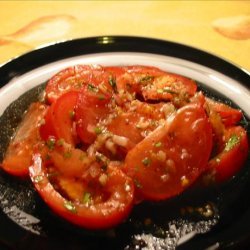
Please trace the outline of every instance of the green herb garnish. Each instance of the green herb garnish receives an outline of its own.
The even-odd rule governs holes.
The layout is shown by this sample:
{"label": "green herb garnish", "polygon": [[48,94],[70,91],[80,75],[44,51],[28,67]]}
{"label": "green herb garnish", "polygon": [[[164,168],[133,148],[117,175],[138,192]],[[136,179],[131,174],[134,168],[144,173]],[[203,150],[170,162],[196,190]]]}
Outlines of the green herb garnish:
{"label": "green herb garnish", "polygon": [[240,141],[240,137],[236,135],[232,135],[227,142],[225,147],[225,151],[229,151],[235,147],[239,142]]}
{"label": "green herb garnish", "polygon": [[149,166],[151,162],[151,160],[147,157],[145,157],[142,161],[143,165],[145,166]]}
{"label": "green herb garnish", "polygon": [[73,213],[77,213],[75,205],[70,201],[65,201],[64,203],[64,207],[69,211]]}
{"label": "green herb garnish", "polygon": [[71,118],[72,120],[75,116],[75,112],[73,111],[69,111],[70,120]]}
{"label": "green herb garnish", "polygon": [[91,200],[91,194],[89,192],[85,192],[83,196],[83,198],[82,202],[85,204],[89,204]]}
{"label": "green herb garnish", "polygon": [[143,77],[138,81],[141,83],[147,83],[153,81],[154,77],[149,75]]}
{"label": "green herb garnish", "polygon": [[54,137],[49,137],[47,141],[46,142],[47,147],[51,150],[53,150],[55,145],[56,141]]}
{"label": "green herb garnish", "polygon": [[117,92],[117,87],[115,78],[111,77],[109,79],[109,83],[113,89],[116,94]]}
{"label": "green herb garnish", "polygon": [[98,88],[91,84],[88,84],[87,89],[92,92],[96,92],[94,93],[98,92]]}
{"label": "green herb garnish", "polygon": [[160,142],[158,142],[153,145],[158,148],[162,146],[162,143]]}
{"label": "green herb garnish", "polygon": [[94,130],[97,135],[101,134],[102,132],[102,128],[98,127],[95,127]]}

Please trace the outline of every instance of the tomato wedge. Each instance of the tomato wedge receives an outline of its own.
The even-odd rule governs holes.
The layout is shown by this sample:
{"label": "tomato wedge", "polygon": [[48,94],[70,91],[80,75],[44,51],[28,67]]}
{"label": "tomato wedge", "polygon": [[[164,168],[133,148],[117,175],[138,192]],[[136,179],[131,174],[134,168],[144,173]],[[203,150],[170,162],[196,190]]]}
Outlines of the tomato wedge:
{"label": "tomato wedge", "polygon": [[109,78],[109,74],[104,72],[104,68],[100,66],[81,65],[77,65],[72,67],[67,68],[59,72],[50,79],[46,86],[46,98],[49,103],[53,103],[58,97],[67,92],[73,90],[79,90],[85,87],[89,84],[96,85],[105,84],[105,88],[112,89],[112,87],[108,84]]}
{"label": "tomato wedge", "polygon": [[106,117],[110,111],[109,105],[111,97],[108,93],[102,93],[99,88],[91,86],[82,90],[80,94],[78,99],[75,113],[76,123],[76,127],[77,133],[82,141],[83,142],[89,144],[93,142],[98,134],[101,133],[101,128],[97,126],[98,122],[102,119]]}
{"label": "tomato wedge", "polygon": [[57,214],[73,224],[90,229],[100,229],[113,227],[125,220],[131,210],[133,203],[133,197],[134,190],[133,181],[128,177],[119,169],[111,164],[108,166],[107,173],[108,177],[105,186],[101,188],[105,194],[105,198],[95,203],[86,201],[85,196],[83,203],[76,201],[72,201],[65,198],[58,192],[50,182],[47,176],[46,170],[43,164],[43,161],[40,154],[33,154],[33,163],[29,170],[30,176],[33,183],[40,195],[50,208]]}
{"label": "tomato wedge", "polygon": [[132,177],[137,188],[136,191],[142,198],[150,200],[162,200],[171,197],[180,193],[194,182],[199,175],[206,169],[208,160],[212,149],[212,130],[206,114],[202,106],[196,103],[189,104],[178,110],[175,115],[170,116],[167,120],[164,126],[160,126],[147,137],[133,148],[127,155],[125,159],[125,165],[124,170],[128,175]]}
{"label": "tomato wedge", "polygon": [[237,124],[241,120],[243,115],[242,114],[241,110],[236,109],[229,106],[223,103],[215,101],[209,98],[206,98],[206,102],[208,105],[209,109],[213,111],[218,113],[220,116],[224,125],[227,126],[232,126]]}
{"label": "tomato wedge", "polygon": [[45,116],[45,122],[40,128],[41,138],[46,141],[52,136],[58,139],[64,139],[68,144],[75,145],[77,141],[76,134],[73,127],[73,122],[75,111],[75,107],[78,99],[79,93],[78,91],[70,91],[60,96],[50,107],[48,111]]}
{"label": "tomato wedge", "polygon": [[247,134],[245,130],[240,126],[235,126],[229,128],[225,130],[224,139],[225,143],[223,149],[219,154],[209,161],[208,166],[209,172],[214,176],[216,183],[220,183],[230,179],[240,170],[244,163],[247,158],[249,148]]}
{"label": "tomato wedge", "polygon": [[40,141],[39,127],[47,108],[46,106],[42,104],[37,102],[32,104],[29,108],[22,121],[18,128],[13,140],[10,143],[1,166],[6,172],[15,176],[26,177],[28,174],[28,168],[30,165],[32,157],[33,148],[36,143]]}

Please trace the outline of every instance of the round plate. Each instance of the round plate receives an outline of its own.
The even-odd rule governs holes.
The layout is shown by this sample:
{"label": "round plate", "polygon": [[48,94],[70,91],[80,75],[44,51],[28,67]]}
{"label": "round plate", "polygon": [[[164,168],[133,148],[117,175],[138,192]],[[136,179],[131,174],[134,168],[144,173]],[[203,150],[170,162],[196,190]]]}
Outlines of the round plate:
{"label": "round plate", "polygon": [[[114,229],[105,231],[87,231],[70,225],[56,217],[44,204],[35,191],[29,181],[18,180],[0,171],[0,236],[1,248],[14,249],[139,249],[214,249],[244,247],[250,243],[250,232],[248,228],[250,221],[250,198],[248,192],[250,185],[249,170],[250,161],[249,157],[243,169],[236,177],[220,186],[205,189],[194,187],[175,198],[157,204],[145,203],[136,206],[129,219],[121,225]],[[249,73],[222,59],[200,50],[179,44],[155,39],[135,37],[111,36],[80,39],[57,44],[30,52],[4,65],[0,69],[0,134],[0,161],[8,144],[8,133],[2,131],[12,130],[21,119],[21,114],[32,100],[36,99],[42,89],[41,84],[45,82],[54,74],[65,67],[76,64],[125,65],[133,65],[137,64],[155,66],[167,71],[183,75],[198,81],[198,86],[209,94],[242,109],[246,118],[246,127],[249,131],[248,122],[250,115],[250,93],[249,89],[250,79]]]}

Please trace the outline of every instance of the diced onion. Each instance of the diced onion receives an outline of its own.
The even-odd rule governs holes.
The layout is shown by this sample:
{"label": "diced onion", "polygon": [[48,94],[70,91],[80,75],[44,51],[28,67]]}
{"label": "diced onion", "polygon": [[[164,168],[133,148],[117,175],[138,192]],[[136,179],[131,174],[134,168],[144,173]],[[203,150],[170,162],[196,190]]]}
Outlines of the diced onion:
{"label": "diced onion", "polygon": [[115,135],[114,134],[112,138],[114,143],[120,146],[125,147],[128,145],[128,138],[121,136]]}

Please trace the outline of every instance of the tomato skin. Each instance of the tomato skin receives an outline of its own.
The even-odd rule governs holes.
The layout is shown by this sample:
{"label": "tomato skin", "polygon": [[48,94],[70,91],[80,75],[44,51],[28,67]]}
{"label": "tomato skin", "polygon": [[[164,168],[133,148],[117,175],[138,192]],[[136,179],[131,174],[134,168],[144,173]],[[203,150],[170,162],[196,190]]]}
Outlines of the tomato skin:
{"label": "tomato skin", "polygon": [[[29,108],[17,130],[17,132],[13,139],[10,143],[1,166],[5,171],[12,175],[20,177],[28,177],[28,168],[31,162],[32,156],[33,148],[36,143],[40,141],[39,130],[40,123],[46,111],[47,107],[40,103],[33,103]],[[32,124],[32,126],[29,125]]]}
{"label": "tomato skin", "polygon": [[69,91],[76,90],[80,90],[88,85],[88,84],[99,85],[103,83],[110,91],[112,88],[108,83],[109,78],[109,74],[105,72],[104,68],[100,66],[80,65],[75,65],[75,66],[64,69],[59,72],[52,77],[47,84],[45,89],[47,101],[51,104],[59,97],[63,94]]}
{"label": "tomato skin", "polygon": [[241,120],[243,116],[241,110],[236,109],[229,106],[223,103],[218,102],[213,100],[209,98],[206,98],[206,102],[210,110],[219,114],[221,118],[224,125],[227,126],[233,126],[237,124]]}
{"label": "tomato skin", "polygon": [[106,94],[92,92],[92,91],[86,88],[81,91],[81,92],[77,101],[76,109],[75,113],[76,121],[76,130],[78,135],[83,142],[88,144],[92,143],[95,139],[97,135],[95,132],[96,124],[97,126],[98,121],[107,116],[110,111],[108,105],[110,101],[110,95]]}
{"label": "tomato skin", "polygon": [[[225,144],[222,151],[216,156],[209,161],[208,166],[208,171],[214,175],[215,181],[217,183],[221,183],[230,179],[240,170],[247,158],[249,149],[249,145],[246,131],[240,126],[236,126],[226,129],[224,135]],[[236,136],[239,138],[237,143],[229,150],[226,145],[227,145],[229,141],[232,136]]]}
{"label": "tomato skin", "polygon": [[73,119],[75,107],[78,99],[79,93],[78,91],[71,91],[65,93],[58,98],[50,107],[45,116],[45,123],[40,128],[41,138],[46,141],[49,137],[53,136],[57,139],[64,139],[68,143],[72,145],[76,144],[77,139],[73,131]]}
{"label": "tomato skin", "polygon": [[[116,80],[118,90],[126,90],[132,93],[134,92],[140,95],[142,95],[145,100],[169,100],[173,99],[173,92],[178,95],[182,95],[184,92],[191,96],[195,94],[197,87],[194,81],[185,77],[181,76],[171,73],[165,72],[155,67],[139,65],[129,66],[119,68],[119,70],[113,70]],[[165,87],[165,90],[169,88],[169,91],[163,91]],[[111,69],[112,72],[112,66]]]}
{"label": "tomato skin", "polygon": [[126,157],[124,171],[135,180],[136,190],[140,197],[149,200],[161,200],[169,198],[180,193],[197,179],[196,178],[206,169],[212,146],[212,129],[205,112],[201,105],[194,103],[186,106],[178,110],[176,114],[168,118],[164,126],[158,128],[154,131],[146,138],[129,151]]}
{"label": "tomato skin", "polygon": [[[67,209],[65,205],[69,203],[60,193],[56,191],[51,183],[50,183],[43,165],[42,159],[40,154],[33,154],[33,164],[29,169],[29,173],[35,187],[43,199],[52,210],[58,215],[62,217],[71,223],[89,229],[101,229],[113,227],[125,220],[131,210],[133,205],[134,189],[132,180],[125,175],[120,169],[109,166],[107,172],[108,170],[109,179],[105,187],[106,191],[111,194],[106,201],[100,203],[88,205],[82,204],[78,202],[71,202],[70,205],[72,209]],[[129,188],[125,191],[125,183]]]}

